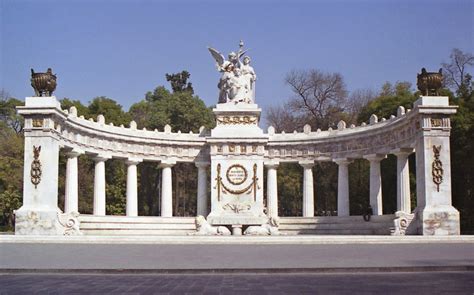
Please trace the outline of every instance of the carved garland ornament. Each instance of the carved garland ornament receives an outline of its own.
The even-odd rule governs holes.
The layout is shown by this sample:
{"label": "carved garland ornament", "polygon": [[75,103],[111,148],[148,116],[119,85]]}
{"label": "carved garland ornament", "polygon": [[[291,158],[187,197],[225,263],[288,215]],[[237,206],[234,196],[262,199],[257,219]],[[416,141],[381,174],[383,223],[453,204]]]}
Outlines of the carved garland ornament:
{"label": "carved garland ornament", "polygon": [[437,146],[433,145],[434,159],[432,163],[432,173],[433,181],[437,187],[437,191],[439,192],[439,187],[443,180],[443,173],[444,171],[442,166],[442,162],[440,161],[440,157],[441,145]]}
{"label": "carved garland ornament", "polygon": [[34,160],[32,161],[30,173],[31,177],[31,181],[35,186],[37,189],[37,185],[41,182],[42,170],[41,163],[39,159],[41,148],[41,146],[35,147],[37,146],[33,146]]}
{"label": "carved garland ornament", "polygon": [[[222,181],[222,177],[220,176],[221,172],[221,164],[217,164],[217,176],[215,180],[217,181],[216,190],[217,188],[217,197],[220,202],[221,190],[225,193],[227,192],[238,195],[248,192],[253,188],[254,192],[254,201],[256,201],[256,195],[257,189],[259,189],[258,185],[257,168],[257,164],[254,164],[253,169],[254,174],[252,178],[252,182],[247,186],[241,189],[234,190],[226,186]],[[227,179],[230,183],[235,185],[242,184],[247,178],[247,171],[241,164],[236,164],[229,167],[226,174]],[[239,181],[232,180],[232,176],[229,176],[235,168],[245,171],[243,175]]]}
{"label": "carved garland ornament", "polygon": [[242,116],[224,116],[222,117],[218,117],[217,119],[218,123],[226,125],[245,124],[252,124],[256,123],[257,119],[256,117]]}

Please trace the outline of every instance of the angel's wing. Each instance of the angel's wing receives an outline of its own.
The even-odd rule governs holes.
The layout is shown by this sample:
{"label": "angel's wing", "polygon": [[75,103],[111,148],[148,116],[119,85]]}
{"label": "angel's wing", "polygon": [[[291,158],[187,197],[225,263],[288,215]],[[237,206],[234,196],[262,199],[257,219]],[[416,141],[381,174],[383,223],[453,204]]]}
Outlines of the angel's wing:
{"label": "angel's wing", "polygon": [[223,64],[225,60],[225,58],[220,52],[213,48],[209,47],[208,48],[208,49],[215,60],[218,66],[221,67]]}

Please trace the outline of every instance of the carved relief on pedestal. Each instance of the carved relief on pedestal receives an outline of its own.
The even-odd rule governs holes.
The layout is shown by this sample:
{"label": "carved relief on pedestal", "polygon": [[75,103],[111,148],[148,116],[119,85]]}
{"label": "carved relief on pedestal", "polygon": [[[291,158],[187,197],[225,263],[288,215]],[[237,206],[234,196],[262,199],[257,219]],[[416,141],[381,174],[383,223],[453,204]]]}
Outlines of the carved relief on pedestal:
{"label": "carved relief on pedestal", "polygon": [[[254,201],[256,201],[257,189],[261,189],[258,185],[257,168],[257,164],[253,164],[253,171],[252,182],[246,186],[242,188],[231,188],[225,184],[222,180],[221,173],[221,164],[217,164],[217,169],[216,186],[213,188],[217,189],[217,197],[219,202],[221,199],[221,193],[225,194],[229,193],[234,195],[249,194],[253,191]],[[227,169],[226,176],[227,181],[231,184],[237,186],[242,184],[246,181],[248,177],[248,173],[244,166],[239,164],[234,164]],[[227,206],[226,210],[230,210],[236,211],[228,207]]]}
{"label": "carved relief on pedestal", "polygon": [[255,116],[248,116],[244,115],[246,116],[220,116],[216,118],[217,124],[220,125],[220,124],[225,125],[234,125],[241,124],[246,125],[257,124],[257,117]]}
{"label": "carved relief on pedestal", "polygon": [[41,163],[39,159],[41,148],[41,146],[35,147],[37,146],[33,146],[34,159],[31,164],[31,168],[30,173],[32,185],[33,184],[37,189],[37,185],[41,182],[42,170]]}
{"label": "carved relief on pedestal", "polygon": [[80,214],[77,212],[71,212],[69,213],[58,213],[58,221],[62,228],[63,228],[64,232],[63,234],[66,236],[75,235],[82,235],[82,233],[80,230],[80,223],[78,219],[78,218]]}
{"label": "carved relief on pedestal", "polygon": [[436,185],[438,193],[439,191],[439,187],[443,180],[443,173],[444,171],[442,166],[442,162],[440,161],[440,157],[441,145],[437,146],[433,145],[434,161],[433,159],[432,166],[432,171],[433,183]]}

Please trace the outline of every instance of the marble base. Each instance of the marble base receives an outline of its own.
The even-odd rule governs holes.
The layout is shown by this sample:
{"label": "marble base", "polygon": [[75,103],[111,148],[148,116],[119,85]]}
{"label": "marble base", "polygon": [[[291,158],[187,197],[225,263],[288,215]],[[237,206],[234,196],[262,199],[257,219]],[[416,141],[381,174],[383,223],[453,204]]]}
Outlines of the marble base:
{"label": "marble base", "polygon": [[62,227],[59,223],[58,218],[58,211],[25,210],[20,209],[15,212],[15,235],[62,235]]}
{"label": "marble base", "polygon": [[79,226],[80,224],[78,219],[79,213],[75,212],[66,213],[62,213],[61,210],[35,210],[21,209],[15,211],[15,235],[57,235],[61,236],[68,235],[82,235]]}
{"label": "marble base", "polygon": [[415,209],[417,226],[418,230],[418,234],[425,235],[460,235],[460,222],[459,211],[454,208],[454,207],[446,205],[441,205],[439,206],[425,207],[422,209]]}

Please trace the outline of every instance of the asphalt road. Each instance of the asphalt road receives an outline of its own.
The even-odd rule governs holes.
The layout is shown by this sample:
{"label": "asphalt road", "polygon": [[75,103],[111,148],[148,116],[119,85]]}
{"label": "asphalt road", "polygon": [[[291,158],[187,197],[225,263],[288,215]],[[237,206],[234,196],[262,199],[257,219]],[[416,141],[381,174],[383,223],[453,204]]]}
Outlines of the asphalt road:
{"label": "asphalt road", "polygon": [[348,273],[328,274],[276,274],[266,275],[258,274],[236,275],[129,275],[90,275],[56,274],[52,275],[36,274],[9,274],[0,276],[0,294],[260,294],[362,294],[473,294],[474,288],[474,272],[412,272],[408,273],[366,273],[352,274]]}
{"label": "asphalt road", "polygon": [[2,243],[0,247],[0,271],[11,270],[76,270],[93,271],[116,270],[153,270],[160,272],[185,270],[204,271],[260,270],[265,271],[306,271],[319,272],[370,268],[381,271],[400,270],[466,270],[474,268],[474,243],[381,244],[281,245],[213,245],[125,244],[101,244],[9,243]]}

